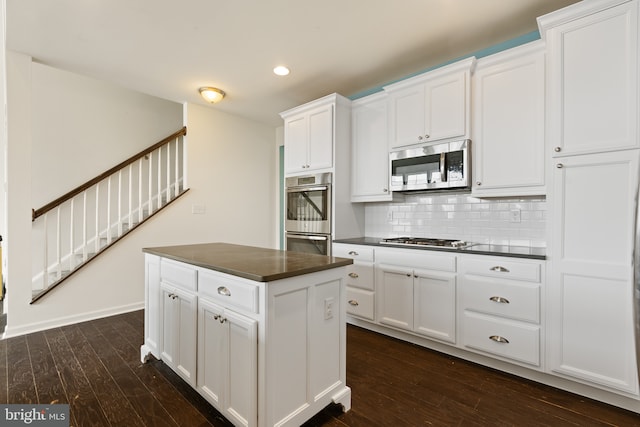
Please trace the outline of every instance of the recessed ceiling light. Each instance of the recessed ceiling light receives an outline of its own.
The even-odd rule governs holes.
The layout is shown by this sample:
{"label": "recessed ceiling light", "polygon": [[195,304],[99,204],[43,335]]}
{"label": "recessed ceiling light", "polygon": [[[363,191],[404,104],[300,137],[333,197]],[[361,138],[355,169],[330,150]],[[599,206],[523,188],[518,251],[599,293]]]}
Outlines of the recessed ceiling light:
{"label": "recessed ceiling light", "polygon": [[286,66],[282,66],[282,65],[274,68],[273,71],[276,75],[283,76],[289,75],[290,71]]}

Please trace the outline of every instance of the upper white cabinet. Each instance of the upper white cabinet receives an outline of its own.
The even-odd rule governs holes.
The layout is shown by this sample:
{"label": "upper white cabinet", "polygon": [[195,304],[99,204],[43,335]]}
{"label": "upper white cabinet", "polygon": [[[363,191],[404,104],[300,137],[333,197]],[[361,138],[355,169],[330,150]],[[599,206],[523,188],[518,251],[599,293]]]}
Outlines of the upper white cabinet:
{"label": "upper white cabinet", "polygon": [[537,41],[479,59],[472,80],[473,99],[472,120],[473,178],[472,193],[477,196],[506,196],[545,195],[545,147],[544,143],[545,85],[545,58],[544,43]]}
{"label": "upper white cabinet", "polygon": [[387,139],[387,93],[378,93],[352,102],[352,124],[352,163],[351,202],[389,201],[392,197],[389,187],[389,153]]}
{"label": "upper white cabinet", "polygon": [[336,117],[344,109],[349,107],[350,101],[337,94],[332,94],[287,111],[280,114],[284,121],[285,174],[286,175],[296,175],[324,170],[330,171],[333,167],[335,137]]}
{"label": "upper white cabinet", "polygon": [[639,147],[637,124],[638,112],[638,5],[637,1],[604,0],[583,2],[539,18],[539,25],[548,51],[547,112],[549,145],[555,156],[590,153]]}
{"label": "upper white cabinet", "polygon": [[389,148],[395,148],[415,144],[453,138],[465,138],[469,136],[470,108],[470,76],[475,60],[474,56],[447,66],[383,87],[389,96],[388,100],[389,116]]}

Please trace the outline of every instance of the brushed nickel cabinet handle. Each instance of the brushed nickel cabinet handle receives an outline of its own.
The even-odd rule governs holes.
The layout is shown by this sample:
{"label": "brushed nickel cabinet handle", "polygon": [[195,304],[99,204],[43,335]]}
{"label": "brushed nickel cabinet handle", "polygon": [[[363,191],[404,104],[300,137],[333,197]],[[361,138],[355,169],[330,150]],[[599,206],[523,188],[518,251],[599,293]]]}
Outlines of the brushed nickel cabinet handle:
{"label": "brushed nickel cabinet handle", "polygon": [[492,271],[499,272],[509,272],[509,270],[508,269],[501,266],[495,266],[489,269]]}
{"label": "brushed nickel cabinet handle", "polygon": [[355,251],[349,251],[348,254],[353,256],[357,256],[360,254]]}
{"label": "brushed nickel cabinet handle", "polygon": [[359,277],[360,276],[356,273],[352,272],[348,274],[349,277],[354,278],[354,279]]}
{"label": "brushed nickel cabinet handle", "polygon": [[230,297],[231,295],[231,293],[229,289],[223,286],[219,286],[217,290],[218,294]]}
{"label": "brushed nickel cabinet handle", "polygon": [[488,299],[494,302],[508,304],[511,302],[509,300],[503,297],[497,296],[493,296]]}
{"label": "brushed nickel cabinet handle", "polygon": [[493,335],[488,338],[491,339],[493,341],[500,343],[508,344],[509,342],[509,340],[503,337],[497,335]]}
{"label": "brushed nickel cabinet handle", "polygon": [[353,300],[349,300],[348,303],[349,304],[354,307],[359,305],[359,303],[357,301],[352,299]]}
{"label": "brushed nickel cabinet handle", "polygon": [[561,147],[558,146],[554,148],[555,153],[556,152],[560,152],[561,151]]}
{"label": "brushed nickel cabinet handle", "polygon": [[562,163],[558,163],[557,165],[556,163],[556,168],[560,169],[563,168],[563,164]]}

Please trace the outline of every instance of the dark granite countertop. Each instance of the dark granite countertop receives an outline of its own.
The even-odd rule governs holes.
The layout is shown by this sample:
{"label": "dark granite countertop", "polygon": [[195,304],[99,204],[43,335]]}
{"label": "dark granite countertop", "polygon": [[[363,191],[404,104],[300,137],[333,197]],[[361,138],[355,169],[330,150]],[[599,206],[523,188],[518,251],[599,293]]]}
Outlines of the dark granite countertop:
{"label": "dark granite countertop", "polygon": [[167,258],[205,268],[260,282],[267,282],[306,274],[348,265],[354,263],[351,259],[293,252],[224,243],[208,243],[148,248],[144,248],[143,252]]}
{"label": "dark granite countertop", "polygon": [[355,238],[334,240],[334,243],[340,243],[387,247],[421,250],[441,251],[448,252],[471,254],[501,256],[542,260],[546,260],[546,252],[545,248],[530,247],[524,246],[495,245],[485,244],[477,244],[464,248],[450,248],[438,247],[410,246],[402,245],[384,244],[380,243],[383,238],[365,237]]}

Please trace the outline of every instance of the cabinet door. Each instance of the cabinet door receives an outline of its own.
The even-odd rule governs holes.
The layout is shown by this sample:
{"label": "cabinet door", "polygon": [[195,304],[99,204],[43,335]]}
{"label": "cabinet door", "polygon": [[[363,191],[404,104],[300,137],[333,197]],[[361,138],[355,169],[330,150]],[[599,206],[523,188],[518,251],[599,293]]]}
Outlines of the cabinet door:
{"label": "cabinet door", "polygon": [[387,101],[386,96],[377,96],[370,101],[361,101],[354,105],[352,112],[352,181],[351,198],[352,202],[367,201],[384,201],[392,199],[389,190],[389,152],[387,140]]}
{"label": "cabinet door", "polygon": [[257,424],[257,321],[226,309],[200,297],[198,312],[199,321],[198,340],[198,374],[197,389],[207,400],[236,425],[253,426]]}
{"label": "cabinet door", "polygon": [[454,343],[455,339],[456,297],[456,275],[423,270],[414,270],[414,331],[427,336],[449,342]]}
{"label": "cabinet door", "polygon": [[545,193],[544,136],[544,45],[535,43],[532,47],[527,45],[498,54],[493,58],[478,61],[478,66],[474,75],[474,96],[472,144],[474,155],[473,171],[474,175],[473,192],[478,195],[509,196],[536,195]]}
{"label": "cabinet door", "polygon": [[395,148],[418,143],[425,142],[425,100],[424,83],[390,92],[388,105],[389,109],[389,138],[390,148]]}
{"label": "cabinet door", "polygon": [[207,400],[219,410],[223,411],[225,406],[224,399],[227,382],[226,368],[228,364],[228,345],[227,326],[220,321],[224,311],[222,307],[200,298],[198,302],[198,334],[197,389]]}
{"label": "cabinet door", "polygon": [[161,359],[191,385],[195,385],[196,363],[196,355],[194,349],[196,345],[197,311],[197,300],[196,295],[168,285],[161,282],[162,297],[163,335]]}
{"label": "cabinet door", "polygon": [[223,322],[227,324],[228,336],[228,388],[225,409],[225,414],[235,425],[252,426],[257,425],[257,392],[258,388],[257,381],[257,344],[258,340],[257,331],[257,321],[225,309]]}
{"label": "cabinet door", "polygon": [[461,72],[427,81],[425,88],[425,98],[426,106],[424,110],[425,115],[424,136],[428,142],[455,137],[462,137],[466,134],[467,110],[468,72]]}
{"label": "cabinet door", "polygon": [[601,11],[594,11],[588,1],[583,4],[585,11],[583,17],[559,25],[550,29],[546,37],[549,55],[548,116],[550,127],[549,138],[556,155],[566,155],[598,152],[639,147],[639,140],[637,132],[638,104],[638,2],[630,1]]}
{"label": "cabinet door", "polygon": [[325,105],[309,112],[308,117],[309,130],[308,149],[308,170],[314,170],[327,168],[331,168],[333,164],[333,104]]}
{"label": "cabinet door", "polygon": [[284,146],[285,156],[285,172],[290,173],[297,172],[306,170],[308,166],[307,155],[308,136],[307,115],[301,115],[289,118],[285,122],[285,142]]}
{"label": "cabinet door", "polygon": [[573,156],[556,160],[559,167],[555,167],[552,206],[552,243],[551,274],[548,305],[550,311],[549,326],[550,367],[555,372],[615,390],[638,394],[638,385],[634,342],[633,289],[632,276],[635,199],[638,183],[638,149],[593,155]]}
{"label": "cabinet door", "polygon": [[383,264],[379,264],[377,270],[377,276],[376,280],[379,286],[378,292],[379,296],[378,300],[379,306],[379,322],[402,329],[413,330],[413,270]]}

